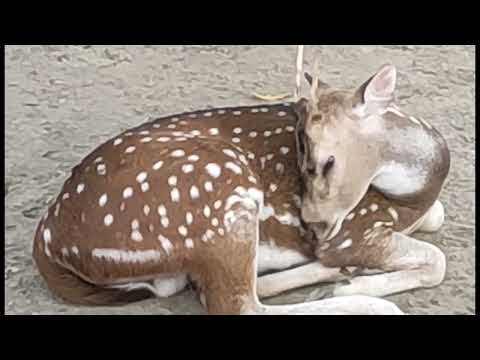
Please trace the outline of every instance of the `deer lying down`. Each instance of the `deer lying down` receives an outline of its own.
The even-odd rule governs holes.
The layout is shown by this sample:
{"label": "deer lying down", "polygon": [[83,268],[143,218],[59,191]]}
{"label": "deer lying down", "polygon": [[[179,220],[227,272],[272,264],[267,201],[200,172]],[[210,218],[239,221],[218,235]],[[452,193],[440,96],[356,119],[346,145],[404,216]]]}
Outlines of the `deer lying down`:
{"label": "deer lying down", "polygon": [[[437,198],[449,168],[449,157],[446,144],[437,131],[423,120],[406,115],[391,104],[396,75],[394,67],[384,67],[354,94],[334,90],[319,82],[313,82],[312,99],[292,104],[211,109],[161,118],[129,130],[99,146],[73,169],[61,192],[40,221],[34,238],[33,257],[50,290],[66,302],[89,305],[120,304],[141,299],[152,294],[163,298],[182,290],[188,282],[193,284],[208,314],[402,314],[395,304],[377,297],[413,288],[438,285],[444,277],[445,258],[438,248],[407,236],[416,229],[436,231],[443,221],[443,209]],[[270,306],[261,303],[258,299],[309,284],[350,279],[350,284],[336,286],[333,298],[299,304]],[[343,271],[352,267],[360,273],[373,269],[385,274],[355,277]],[[298,123],[299,166],[295,130]],[[262,276],[268,270],[285,270]],[[300,218],[300,213],[306,223],[306,233]]]}

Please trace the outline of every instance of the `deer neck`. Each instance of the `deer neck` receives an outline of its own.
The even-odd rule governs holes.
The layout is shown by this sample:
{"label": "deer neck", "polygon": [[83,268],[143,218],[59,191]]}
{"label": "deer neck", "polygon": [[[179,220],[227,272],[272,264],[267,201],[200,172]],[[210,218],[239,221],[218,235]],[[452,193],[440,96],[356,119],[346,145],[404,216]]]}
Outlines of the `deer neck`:
{"label": "deer neck", "polygon": [[437,198],[448,172],[450,163],[449,154],[446,142],[436,129],[424,120],[408,116],[398,110],[394,109],[380,117],[381,130],[376,132],[373,136],[378,151],[379,163],[376,174],[371,185],[388,197],[407,204],[422,202],[433,202]]}

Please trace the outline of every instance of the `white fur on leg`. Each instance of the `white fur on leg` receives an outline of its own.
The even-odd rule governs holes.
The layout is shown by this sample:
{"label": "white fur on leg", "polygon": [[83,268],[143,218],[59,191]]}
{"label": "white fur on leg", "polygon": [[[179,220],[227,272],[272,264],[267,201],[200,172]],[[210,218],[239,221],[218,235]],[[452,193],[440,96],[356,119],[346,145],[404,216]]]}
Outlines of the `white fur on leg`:
{"label": "white fur on leg", "polygon": [[392,234],[392,254],[385,261],[385,270],[390,272],[384,274],[368,276],[360,276],[349,280],[349,285],[338,285],[333,292],[333,296],[341,296],[362,295],[382,297],[388,295],[423,287],[433,287],[439,285],[444,279],[446,267],[446,263],[445,256],[440,249],[433,245],[425,242],[420,241],[397,232]]}
{"label": "white fur on leg", "polygon": [[309,302],[290,305],[267,305],[259,304],[257,309],[246,312],[246,314],[273,315],[403,315],[404,313],[393,303],[383,299],[372,297],[371,296],[351,296],[332,298],[316,301]]}
{"label": "white fur on leg", "polygon": [[276,273],[260,276],[257,280],[257,293],[260,298],[270,297],[281,293],[285,291],[309,285],[325,282],[333,282],[342,280],[346,278],[340,271],[340,268],[329,268],[324,266],[317,261],[316,261],[309,264]]}
{"label": "white fur on leg", "polygon": [[444,221],[444,217],[445,217],[443,204],[440,201],[436,200],[433,206],[429,210],[426,215],[422,223],[417,230],[421,232],[435,232],[439,230],[442,225]]}

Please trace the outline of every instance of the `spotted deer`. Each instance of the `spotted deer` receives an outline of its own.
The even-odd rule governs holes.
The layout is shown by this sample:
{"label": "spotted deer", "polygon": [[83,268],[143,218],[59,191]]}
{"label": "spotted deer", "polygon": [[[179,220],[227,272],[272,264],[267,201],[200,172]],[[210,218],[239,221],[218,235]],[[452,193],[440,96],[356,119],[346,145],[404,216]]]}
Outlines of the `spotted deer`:
{"label": "spotted deer", "polygon": [[[85,305],[120,304],[141,299],[152,294],[162,298],[177,293],[191,283],[208,314],[402,314],[401,310],[391,302],[365,293],[365,288],[350,291],[351,295],[289,305],[265,305],[258,300],[300,286],[326,281],[353,280],[345,270],[352,266],[386,271],[403,266],[414,267],[397,282],[408,280],[410,271],[424,272],[426,280],[443,275],[444,260],[437,249],[412,240],[407,244],[399,243],[398,251],[416,255],[403,262],[387,244],[395,244],[406,237],[398,231],[412,225],[439,228],[441,205],[431,207],[443,180],[446,163],[438,164],[437,147],[445,147],[444,143],[435,141],[433,145],[414,143],[418,153],[427,146],[425,172],[433,168],[438,175],[434,181],[422,183],[430,197],[418,190],[409,204],[408,197],[386,198],[380,190],[401,180],[389,177],[380,182],[365,172],[354,177],[362,186],[352,186],[352,193],[336,193],[337,208],[323,195],[325,184],[311,168],[313,162],[317,170],[334,174],[342,165],[341,150],[328,153],[331,140],[315,149],[305,138],[316,133],[311,128],[323,104],[329,109],[342,107],[336,98],[319,91],[314,93],[317,98],[291,103],[202,110],[159,118],[128,130],[99,146],[74,168],[57,198],[39,222],[34,239],[33,254],[37,265],[50,290],[66,302]],[[425,122],[411,118],[392,108],[371,116],[369,104],[359,106],[362,115],[347,115],[350,123],[382,124],[425,133],[424,138],[437,139],[438,133]],[[318,216],[322,205],[315,203],[317,197],[328,205],[327,210],[345,211],[344,222],[334,236],[323,242],[316,225],[330,218]],[[385,155],[377,151],[382,145],[359,139],[357,146],[371,148],[371,166],[385,162],[388,154],[407,161],[415,150],[404,158],[405,149],[398,144],[383,148]],[[402,290],[376,280],[380,294]],[[331,194],[346,182],[340,173],[338,181],[327,183]],[[373,125],[356,128],[367,135],[382,132]],[[335,162],[325,167],[324,154],[335,155]],[[413,182],[412,173],[402,173],[403,178]],[[384,187],[366,189],[371,181]],[[334,115],[327,124],[344,119]],[[298,166],[297,146],[300,152],[301,167]],[[344,174],[349,175],[357,170],[344,169]],[[361,248],[372,248],[371,256]],[[428,281],[416,285],[432,286]],[[345,292],[345,286],[334,294]],[[307,174],[302,168],[307,161]]]}

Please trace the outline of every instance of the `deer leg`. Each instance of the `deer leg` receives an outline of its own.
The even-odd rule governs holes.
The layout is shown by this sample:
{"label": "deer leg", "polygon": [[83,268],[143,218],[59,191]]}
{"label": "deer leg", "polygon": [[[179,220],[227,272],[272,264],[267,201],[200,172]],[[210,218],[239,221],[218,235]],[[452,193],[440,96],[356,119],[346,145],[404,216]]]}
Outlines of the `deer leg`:
{"label": "deer leg", "polygon": [[[388,256],[382,260],[379,268],[387,272],[379,275],[361,276],[351,279],[347,285],[337,285],[333,291],[333,296],[340,296],[363,295],[382,297],[388,295],[423,287],[433,287],[439,285],[444,278],[446,266],[445,256],[440,249],[431,244],[417,240],[401,233],[394,232],[388,244]],[[372,252],[374,249],[368,249]]]}
{"label": "deer leg", "polygon": [[340,267],[326,267],[317,261],[291,269],[259,277],[257,281],[257,293],[260,298],[265,298],[277,295],[283,292],[297,288],[324,282],[335,282],[344,280],[348,277],[342,273]]}
{"label": "deer leg", "polygon": [[200,280],[203,302],[209,314],[248,314],[265,315],[308,314],[327,315],[350,314],[403,314],[396,305],[384,299],[362,296],[343,297],[290,305],[269,305],[261,304],[256,293],[257,279],[257,261],[259,236],[258,232],[259,228],[258,214],[254,214],[248,211],[236,211],[235,220],[223,238],[215,240],[206,255],[207,261],[196,271],[196,275]]}
{"label": "deer leg", "polygon": [[416,230],[420,232],[424,232],[429,233],[438,231],[442,225],[444,221],[444,208],[442,203],[438,200],[436,200],[433,206],[429,210]]}

